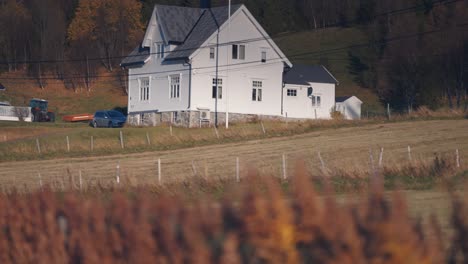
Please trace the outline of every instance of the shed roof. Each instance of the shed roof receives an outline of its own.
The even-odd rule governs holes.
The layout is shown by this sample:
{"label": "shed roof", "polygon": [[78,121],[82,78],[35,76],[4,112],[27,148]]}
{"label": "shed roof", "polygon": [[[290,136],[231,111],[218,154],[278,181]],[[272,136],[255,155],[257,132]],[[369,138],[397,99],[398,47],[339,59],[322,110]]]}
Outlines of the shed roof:
{"label": "shed roof", "polygon": [[336,103],[342,103],[354,97],[357,101],[362,103],[362,101],[357,97],[353,95],[349,96],[336,97],[335,100]]}
{"label": "shed roof", "polygon": [[343,102],[347,100],[353,96],[343,96],[341,97],[336,97],[335,102]]}
{"label": "shed roof", "polygon": [[289,71],[285,73],[284,80],[285,84],[308,85],[312,82],[319,83],[326,83],[337,84],[338,82],[336,78],[322,65],[315,65],[311,66],[307,65],[299,65],[295,64]]}

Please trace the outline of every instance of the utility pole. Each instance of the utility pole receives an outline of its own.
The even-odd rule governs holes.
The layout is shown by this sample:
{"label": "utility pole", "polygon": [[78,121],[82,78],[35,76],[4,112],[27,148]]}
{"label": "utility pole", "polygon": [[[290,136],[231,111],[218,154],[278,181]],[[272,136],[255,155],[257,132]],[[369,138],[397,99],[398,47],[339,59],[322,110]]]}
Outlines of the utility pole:
{"label": "utility pole", "polygon": [[[229,71],[230,59],[229,49],[231,45],[227,45],[227,65],[226,70],[227,74],[226,93],[226,103],[225,108],[226,106],[225,121],[226,129],[230,128],[229,127],[229,86],[230,82]],[[229,0],[228,13],[228,22],[227,43],[231,42],[230,41],[230,37],[231,17],[231,0]]]}

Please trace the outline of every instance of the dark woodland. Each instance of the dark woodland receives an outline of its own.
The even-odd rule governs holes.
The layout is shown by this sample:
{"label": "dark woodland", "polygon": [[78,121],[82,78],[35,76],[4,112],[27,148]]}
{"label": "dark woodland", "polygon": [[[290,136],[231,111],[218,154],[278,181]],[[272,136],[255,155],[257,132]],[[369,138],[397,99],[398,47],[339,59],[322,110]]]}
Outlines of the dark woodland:
{"label": "dark woodland", "polygon": [[[234,0],[233,4],[244,3],[272,37],[285,33],[325,30],[332,27],[354,27],[363,32],[369,41],[349,48],[347,61],[349,73],[355,83],[376,93],[383,104],[390,103],[401,110],[408,111],[423,105],[434,109],[444,105],[453,108],[467,110],[468,70],[468,0],[381,0]],[[91,80],[97,76],[98,70],[121,71],[119,64],[122,58],[138,45],[155,4],[165,4],[198,7],[200,1],[186,0],[26,0],[0,0],[0,72],[24,71],[28,78],[34,78],[40,88],[47,89],[47,80],[52,78],[62,80],[66,87],[89,86]],[[211,1],[213,6],[226,5],[228,0]]]}

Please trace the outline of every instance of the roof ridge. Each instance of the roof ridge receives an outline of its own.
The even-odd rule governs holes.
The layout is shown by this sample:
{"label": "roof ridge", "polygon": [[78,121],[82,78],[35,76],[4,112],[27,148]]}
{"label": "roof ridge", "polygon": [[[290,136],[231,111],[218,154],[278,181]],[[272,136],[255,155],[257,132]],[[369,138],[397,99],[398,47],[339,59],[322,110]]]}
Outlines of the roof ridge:
{"label": "roof ridge", "polygon": [[201,20],[202,18],[205,14],[207,10],[205,9],[200,15],[195,23],[188,33],[185,37],[183,41],[183,43],[185,43],[194,30]]}

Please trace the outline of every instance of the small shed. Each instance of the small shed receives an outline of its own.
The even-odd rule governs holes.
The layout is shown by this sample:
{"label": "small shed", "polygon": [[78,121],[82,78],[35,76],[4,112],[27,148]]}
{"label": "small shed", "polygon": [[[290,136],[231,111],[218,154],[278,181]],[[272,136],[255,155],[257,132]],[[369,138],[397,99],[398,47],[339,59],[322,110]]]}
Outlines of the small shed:
{"label": "small shed", "polygon": [[355,96],[345,96],[343,97],[336,97],[335,102],[335,110],[339,112],[343,115],[346,120],[360,120],[361,118],[361,107],[363,102],[358,98]]}

